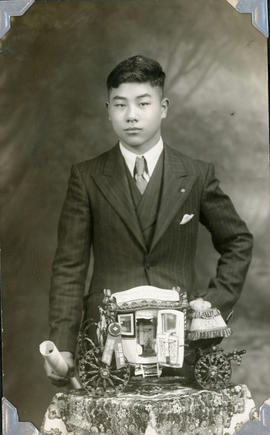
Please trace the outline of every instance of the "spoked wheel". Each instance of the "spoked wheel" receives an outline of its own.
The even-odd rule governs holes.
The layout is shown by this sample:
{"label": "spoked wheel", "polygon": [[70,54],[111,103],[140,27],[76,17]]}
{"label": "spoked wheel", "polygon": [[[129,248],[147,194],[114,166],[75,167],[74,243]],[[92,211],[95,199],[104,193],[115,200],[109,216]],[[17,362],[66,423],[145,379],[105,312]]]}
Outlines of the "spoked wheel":
{"label": "spoked wheel", "polygon": [[198,384],[203,388],[210,389],[216,389],[223,388],[229,385],[231,378],[232,373],[230,360],[222,353],[224,352],[219,351],[205,354],[200,357],[197,361],[195,365],[194,372],[195,379]]}
{"label": "spoked wheel", "polygon": [[114,394],[122,391],[129,381],[130,375],[130,368],[129,364],[120,369],[117,370],[114,357],[110,366],[102,362],[102,356],[103,350],[98,346],[94,344],[94,342],[83,333],[80,337],[79,342],[79,356],[77,364],[78,366],[78,374],[83,388],[94,395],[101,396]]}

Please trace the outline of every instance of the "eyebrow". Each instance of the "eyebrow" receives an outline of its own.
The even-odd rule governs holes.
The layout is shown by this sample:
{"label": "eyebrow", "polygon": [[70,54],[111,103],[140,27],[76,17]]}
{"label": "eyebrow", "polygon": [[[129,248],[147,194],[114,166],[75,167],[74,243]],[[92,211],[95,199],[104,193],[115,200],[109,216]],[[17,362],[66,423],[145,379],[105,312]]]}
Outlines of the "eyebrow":
{"label": "eyebrow", "polygon": [[113,100],[119,99],[122,100],[126,100],[126,98],[124,97],[119,96],[115,96],[114,98],[113,96]]}
{"label": "eyebrow", "polygon": [[141,95],[135,98],[137,98],[138,99],[146,97],[150,97],[151,99],[151,95],[147,93]]}
{"label": "eyebrow", "polygon": [[[135,98],[138,99],[139,99],[147,97],[151,98],[151,95],[147,93],[140,95]],[[127,98],[126,97],[118,96],[117,95],[113,97],[113,100],[127,100]]]}

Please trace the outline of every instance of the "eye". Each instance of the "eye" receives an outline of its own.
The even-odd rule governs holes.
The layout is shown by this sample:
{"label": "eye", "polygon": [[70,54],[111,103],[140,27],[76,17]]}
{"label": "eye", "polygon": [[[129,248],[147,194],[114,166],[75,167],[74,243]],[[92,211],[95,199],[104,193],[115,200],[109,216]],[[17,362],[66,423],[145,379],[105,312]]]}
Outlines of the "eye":
{"label": "eye", "polygon": [[150,105],[150,103],[148,102],[141,102],[140,105],[141,107],[145,107]]}
{"label": "eye", "polygon": [[125,107],[125,104],[121,103],[116,103],[114,106],[118,108],[122,108]]}

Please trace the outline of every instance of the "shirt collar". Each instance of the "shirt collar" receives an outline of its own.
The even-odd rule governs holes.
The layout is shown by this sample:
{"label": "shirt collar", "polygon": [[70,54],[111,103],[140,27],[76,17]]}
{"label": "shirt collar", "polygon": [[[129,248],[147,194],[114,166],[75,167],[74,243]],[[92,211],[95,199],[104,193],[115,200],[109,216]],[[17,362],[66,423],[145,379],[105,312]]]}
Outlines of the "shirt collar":
{"label": "shirt collar", "polygon": [[144,156],[145,160],[146,160],[149,174],[150,178],[154,170],[158,160],[163,150],[163,141],[161,136],[159,140],[151,149],[144,153],[139,155],[131,151],[126,148],[119,142],[119,144],[120,150],[124,158],[128,168],[132,176],[134,171],[135,161],[137,156]]}

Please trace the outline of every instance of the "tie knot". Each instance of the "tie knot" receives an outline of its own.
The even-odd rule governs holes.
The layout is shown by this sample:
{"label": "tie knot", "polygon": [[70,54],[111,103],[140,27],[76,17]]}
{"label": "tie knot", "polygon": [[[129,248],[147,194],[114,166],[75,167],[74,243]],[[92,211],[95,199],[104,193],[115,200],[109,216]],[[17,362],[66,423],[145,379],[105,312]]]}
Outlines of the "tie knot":
{"label": "tie knot", "polygon": [[147,166],[145,158],[142,155],[141,157],[137,156],[136,158],[134,172],[134,176],[142,176],[144,173],[145,171],[147,174]]}

